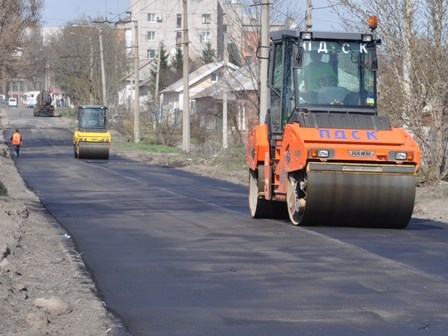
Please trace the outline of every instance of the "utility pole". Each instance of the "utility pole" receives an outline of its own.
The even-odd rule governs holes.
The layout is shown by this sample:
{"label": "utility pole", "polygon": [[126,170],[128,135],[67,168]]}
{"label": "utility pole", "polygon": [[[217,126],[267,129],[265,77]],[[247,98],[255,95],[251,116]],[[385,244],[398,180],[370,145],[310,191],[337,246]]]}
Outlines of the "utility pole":
{"label": "utility pole", "polygon": [[155,88],[155,92],[154,95],[155,95],[156,115],[155,119],[154,128],[156,128],[156,126],[159,120],[159,114],[160,116],[159,109],[159,91],[160,71],[161,53],[162,45],[162,41],[159,41],[159,46],[157,58],[156,78]]}
{"label": "utility pole", "polygon": [[90,64],[89,83],[89,91],[90,95],[89,96],[89,103],[92,104],[94,103],[93,90],[93,72],[94,68],[93,51],[93,40],[91,36],[89,41],[90,43]]}
{"label": "utility pole", "polygon": [[183,151],[189,154],[190,150],[190,119],[189,84],[189,65],[188,32],[188,23],[187,19],[188,15],[187,8],[187,0],[183,0],[183,86],[184,90],[183,105]]}
{"label": "utility pole", "polygon": [[134,61],[134,91],[135,95],[134,100],[134,143],[140,143],[140,104],[139,95],[140,97],[139,88],[139,53],[138,30],[138,21],[134,20]]}
{"label": "utility pole", "polygon": [[403,90],[405,99],[403,104],[404,109],[402,113],[402,117],[405,123],[409,123],[410,113],[411,109],[412,95],[413,90],[412,87],[412,55],[411,51],[412,31],[412,20],[414,16],[413,10],[412,1],[408,0],[405,0],[403,4],[404,5],[403,34],[404,35],[402,53],[403,51],[403,63],[402,67],[403,79]]}
{"label": "utility pole", "polygon": [[103,105],[106,106],[107,106],[107,100],[106,81],[105,74],[104,55],[103,44],[102,33],[102,29],[100,26],[99,31],[99,35],[100,51],[101,71],[102,79],[102,83]]}
{"label": "utility pole", "polygon": [[[95,28],[98,33],[100,49],[100,62],[101,66],[102,88],[102,101],[103,105],[107,106],[107,100],[106,83],[105,76],[104,55],[102,35],[102,29],[100,26],[96,26],[88,25],[73,25],[73,27],[89,27],[89,29]],[[93,40],[92,34],[89,38],[90,50],[90,64],[89,83],[89,104],[95,104],[93,93],[94,89],[93,88],[94,64],[93,53],[94,55]],[[92,23],[99,24],[106,22],[107,21],[92,21]],[[77,35],[72,32],[71,34]]]}
{"label": "utility pole", "polygon": [[312,0],[307,0],[307,7],[305,19],[305,30],[307,30],[307,31],[312,29]]}
{"label": "utility pole", "polygon": [[[229,88],[226,84],[223,91],[223,126],[222,124],[223,130],[222,128],[223,134],[223,148],[228,148],[228,124],[228,94],[227,92]],[[223,44],[224,48],[223,55],[224,65],[224,69],[223,73],[224,73],[226,77],[227,73],[228,56],[227,47],[227,25],[225,25],[224,38],[224,42]],[[226,81],[226,78],[223,79]]]}
{"label": "utility pole", "polygon": [[49,66],[48,61],[46,61],[45,70],[45,91],[48,91],[50,89],[50,85],[49,70]]}
{"label": "utility pole", "polygon": [[[270,26],[269,21],[270,21],[269,10],[270,2],[265,2],[260,5],[262,6],[261,13],[261,53],[260,76],[260,108],[259,123],[264,125],[265,121],[268,107],[268,93],[267,84],[268,64],[269,42],[269,30]],[[264,1],[269,1],[267,0],[261,0]]]}

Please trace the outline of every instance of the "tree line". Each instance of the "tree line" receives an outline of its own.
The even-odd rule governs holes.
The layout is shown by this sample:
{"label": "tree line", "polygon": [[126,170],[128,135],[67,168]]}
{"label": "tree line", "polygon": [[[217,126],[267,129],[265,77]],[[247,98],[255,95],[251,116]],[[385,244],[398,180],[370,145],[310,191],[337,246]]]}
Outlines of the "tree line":
{"label": "tree line", "polygon": [[347,30],[359,30],[366,26],[366,18],[373,13],[379,16],[378,34],[383,42],[379,50],[379,110],[381,114],[389,116],[395,125],[409,130],[418,142],[422,150],[423,160],[422,171],[427,181],[436,181],[446,179],[448,175],[448,53],[448,2],[444,0],[397,0],[393,1],[383,0],[368,1],[364,0],[330,0]]}

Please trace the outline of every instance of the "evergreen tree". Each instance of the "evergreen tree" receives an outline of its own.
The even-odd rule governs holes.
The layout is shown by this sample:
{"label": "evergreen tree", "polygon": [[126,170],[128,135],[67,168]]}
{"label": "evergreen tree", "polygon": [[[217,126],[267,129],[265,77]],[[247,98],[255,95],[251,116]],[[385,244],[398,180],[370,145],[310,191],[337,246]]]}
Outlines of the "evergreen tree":
{"label": "evergreen tree", "polygon": [[216,54],[215,56],[216,52],[213,48],[212,50],[211,43],[209,42],[207,42],[204,49],[202,50],[202,54],[201,59],[204,64],[208,64],[214,62],[215,60]]}
{"label": "evergreen tree", "polygon": [[160,53],[160,70],[162,71],[167,70],[169,69],[168,58],[169,56],[167,51],[163,43],[164,42],[161,42]]}
{"label": "evergreen tree", "polygon": [[149,84],[150,92],[154,98],[157,75],[157,64],[159,58],[160,62],[159,85],[159,91],[163,90],[163,89],[169,85],[166,76],[167,70],[169,70],[168,59],[169,55],[162,41],[160,48],[159,53],[160,51],[160,56],[155,59],[152,64],[150,74],[151,72],[151,81]]}
{"label": "evergreen tree", "polygon": [[173,70],[174,71],[182,75],[183,67],[183,53],[181,48],[180,47],[176,47],[176,52],[171,61],[171,66]]}

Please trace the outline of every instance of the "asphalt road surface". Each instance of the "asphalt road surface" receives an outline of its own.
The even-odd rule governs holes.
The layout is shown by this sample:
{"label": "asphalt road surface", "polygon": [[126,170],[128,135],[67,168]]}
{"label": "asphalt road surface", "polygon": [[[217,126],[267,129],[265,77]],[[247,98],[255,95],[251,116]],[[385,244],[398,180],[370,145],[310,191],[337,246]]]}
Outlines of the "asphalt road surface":
{"label": "asphalt road surface", "polygon": [[407,335],[448,335],[448,271],[446,257],[448,253],[448,224],[413,219],[406,230],[339,228],[301,228],[282,221],[251,219],[248,212],[246,187],[195,175],[186,172],[139,163],[112,156],[109,161],[85,161],[73,159],[71,132],[63,128],[59,118],[33,118],[30,109],[7,109],[11,128],[4,133],[8,139],[13,127],[19,126],[25,140],[17,166],[30,188],[36,192],[49,211],[70,234],[90,271],[107,306],[120,317],[131,334],[172,336],[199,335],[258,335]]}

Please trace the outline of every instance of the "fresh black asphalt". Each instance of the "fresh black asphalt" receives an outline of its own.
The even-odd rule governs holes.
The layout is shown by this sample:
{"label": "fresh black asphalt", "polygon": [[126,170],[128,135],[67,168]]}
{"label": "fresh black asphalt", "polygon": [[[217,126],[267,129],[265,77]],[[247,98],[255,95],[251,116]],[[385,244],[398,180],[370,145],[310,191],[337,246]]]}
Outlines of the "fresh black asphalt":
{"label": "fresh black asphalt", "polygon": [[131,161],[112,155],[109,161],[84,161],[74,159],[70,133],[57,118],[33,119],[31,112],[24,111],[18,119],[9,112],[11,129],[4,130],[6,140],[13,127],[20,126],[25,142],[16,166],[28,185],[39,197],[45,206],[71,237],[95,281],[100,294],[108,308],[118,316],[132,335],[195,336],[334,335],[446,335],[448,328],[448,270],[446,266],[448,224],[414,219],[405,230],[366,229],[319,227],[294,227],[286,221],[251,220],[247,206],[247,187],[192,174],[179,170]]}

